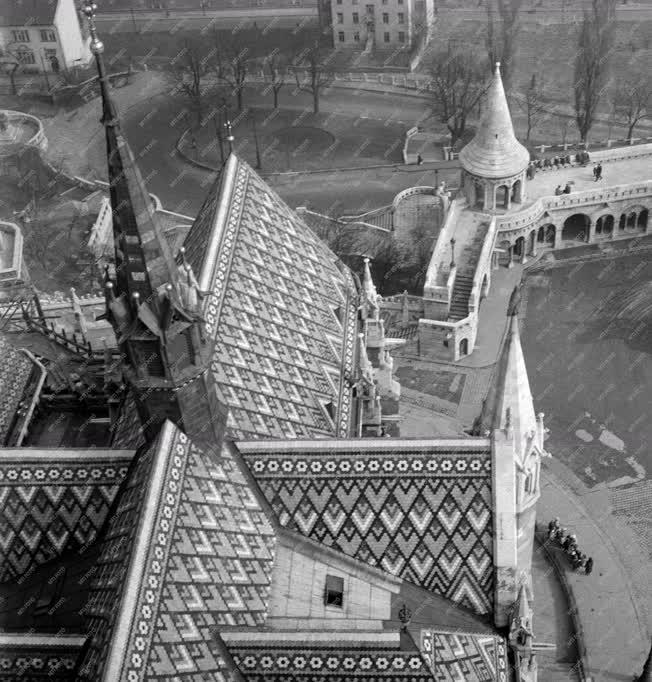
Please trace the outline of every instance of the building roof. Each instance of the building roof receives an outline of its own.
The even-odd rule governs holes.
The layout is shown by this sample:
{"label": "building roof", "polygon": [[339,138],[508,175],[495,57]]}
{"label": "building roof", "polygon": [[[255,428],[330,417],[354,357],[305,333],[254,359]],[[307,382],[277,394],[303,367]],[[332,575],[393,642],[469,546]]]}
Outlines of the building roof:
{"label": "building roof", "polygon": [[12,436],[17,422],[20,418],[19,411],[24,412],[28,410],[31,403],[37,396],[38,382],[37,378],[43,373],[43,369],[24,352],[15,348],[4,336],[0,334],[0,409],[0,446],[5,445]]}
{"label": "building roof", "polygon": [[447,598],[480,614],[490,613],[493,600],[493,526],[490,443],[487,439],[423,440],[396,440],[384,438],[358,440],[241,442],[237,445],[282,525],[295,529],[309,537]]}
{"label": "building roof", "polygon": [[336,257],[248,165],[231,154],[185,240],[186,257],[194,269],[201,289],[209,293],[203,306],[207,333],[215,342],[213,370],[223,401],[230,406],[229,433],[236,438],[281,438],[349,435],[352,418],[352,389],[348,382],[353,377],[357,322],[357,297],[351,272],[340,266]]}
{"label": "building roof", "polygon": [[488,178],[506,178],[522,172],[528,165],[530,156],[528,151],[515,137],[511,117],[500,74],[500,63],[497,61],[494,75],[486,96],[484,114],[474,137],[460,152],[459,157],[462,167],[471,174]]}
{"label": "building roof", "polygon": [[53,25],[58,4],[58,0],[0,0],[0,26],[49,26]]}
{"label": "building roof", "polygon": [[464,680],[464,682],[505,682],[510,679],[507,655],[507,647],[503,638],[494,634],[475,634],[466,632],[425,629],[421,631],[420,647],[423,654],[436,674],[435,678],[438,682]]}
{"label": "building roof", "polygon": [[98,565],[87,610],[94,638],[79,673],[83,679],[121,681],[169,679],[173,672],[188,680],[220,679],[233,668],[218,636],[220,629],[234,626],[255,627],[265,623],[276,541],[274,529],[259,501],[238,458],[227,445],[213,452],[201,451],[172,423],[166,421],[155,443],[141,449],[103,537]]}
{"label": "building roof", "polygon": [[0,450],[0,583],[20,578],[37,567],[68,551],[78,550],[94,541],[106,518],[133,455],[133,451],[92,449],[81,450],[14,448]]}

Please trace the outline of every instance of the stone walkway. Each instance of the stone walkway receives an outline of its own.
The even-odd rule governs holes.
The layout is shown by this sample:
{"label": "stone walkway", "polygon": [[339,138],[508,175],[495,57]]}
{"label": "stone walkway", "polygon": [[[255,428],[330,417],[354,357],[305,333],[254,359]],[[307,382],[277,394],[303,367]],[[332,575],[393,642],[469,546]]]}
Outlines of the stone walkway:
{"label": "stone walkway", "polygon": [[[650,637],[645,616],[640,605],[640,597],[622,560],[618,547],[626,547],[625,536],[628,532],[626,528],[616,525],[610,511],[607,490],[589,491],[581,497],[566,484],[574,478],[562,463],[547,461],[541,477],[542,494],[537,506],[537,517],[547,525],[547,520],[559,516],[564,526],[577,535],[580,548],[594,559],[594,570],[590,576],[572,572],[569,566],[564,575],[577,607],[577,617],[581,626],[583,641],[586,649],[587,677],[592,682],[612,680],[630,681],[640,674],[650,646]],[[642,561],[639,571],[649,571],[649,563]],[[636,539],[631,537],[632,553],[636,553]]]}

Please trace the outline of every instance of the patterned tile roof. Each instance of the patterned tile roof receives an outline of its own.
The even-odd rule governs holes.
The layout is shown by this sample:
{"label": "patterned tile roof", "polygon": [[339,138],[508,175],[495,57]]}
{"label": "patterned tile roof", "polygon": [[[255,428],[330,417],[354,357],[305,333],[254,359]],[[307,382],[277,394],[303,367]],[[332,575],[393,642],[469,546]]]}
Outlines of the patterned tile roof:
{"label": "patterned tile roof", "polygon": [[235,626],[260,626],[265,622],[276,541],[274,531],[240,467],[238,458],[226,444],[220,452],[202,452],[168,421],[151,448],[141,451],[104,538],[98,574],[88,608],[95,637],[83,666],[82,679],[121,681],[182,679],[188,681],[229,679],[232,664],[217,635],[222,627]]}
{"label": "patterned tile roof", "polygon": [[393,646],[381,645],[373,641],[338,641],[338,632],[329,633],[330,642],[315,641],[315,633],[306,633],[305,643],[283,641],[283,633],[279,633],[278,642],[258,641],[253,637],[247,641],[227,641],[227,645],[246,682],[327,682],[347,682],[355,680],[405,682],[432,682],[433,678],[427,663],[416,648],[401,649],[398,640]]}
{"label": "patterned tile roof", "polygon": [[20,403],[26,398],[32,397],[24,395],[30,384],[30,378],[35,366],[28,356],[12,346],[7,339],[0,335],[0,386],[0,446],[4,445],[12,428]]}
{"label": "patterned tile roof", "polygon": [[462,679],[466,682],[507,682],[508,674],[507,647],[503,638],[496,635],[476,634],[448,631],[436,631],[423,629],[421,633],[421,652],[428,661],[433,672],[436,682],[457,682]]}
{"label": "patterned tile roof", "polygon": [[236,438],[285,438],[348,435],[351,427],[352,399],[347,379],[353,375],[357,322],[356,287],[348,270],[338,268],[335,256],[249,166],[232,155],[186,238],[187,257],[197,274],[201,289],[211,292],[204,306],[207,332],[215,341],[213,372],[224,402],[230,406],[229,432]]}
{"label": "patterned tile roof", "polygon": [[93,541],[105,520],[111,504],[127,471],[133,452],[116,450],[65,451],[60,449],[44,450],[20,448],[0,450],[0,582],[21,578],[36,566],[44,563],[68,550],[77,549]]}
{"label": "patterned tile roof", "polygon": [[417,441],[381,439],[316,441],[250,442],[237,445],[282,524],[297,530],[314,539],[445,597],[480,614],[490,613],[493,599],[493,528],[490,442],[480,438],[470,439]]}
{"label": "patterned tile roof", "polygon": [[0,635],[0,675],[2,680],[18,680],[29,682],[40,680],[48,680],[52,682],[62,682],[72,680],[71,675],[85,640],[85,636],[65,634],[52,634],[45,636],[12,633]]}

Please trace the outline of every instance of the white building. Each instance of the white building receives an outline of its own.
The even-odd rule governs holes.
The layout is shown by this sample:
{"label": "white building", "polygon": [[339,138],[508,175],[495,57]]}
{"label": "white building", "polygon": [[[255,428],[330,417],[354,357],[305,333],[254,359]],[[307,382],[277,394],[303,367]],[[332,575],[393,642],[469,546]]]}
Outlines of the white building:
{"label": "white building", "polygon": [[434,15],[433,0],[361,0],[331,0],[332,23],[334,44],[336,48],[357,48],[369,51],[373,49],[385,50],[410,49],[416,42],[418,38]]}
{"label": "white building", "polygon": [[0,50],[5,55],[15,57],[23,66],[23,71],[48,71],[56,73],[62,70],[87,64],[91,58],[89,44],[90,38],[83,29],[73,0],[0,0]]}

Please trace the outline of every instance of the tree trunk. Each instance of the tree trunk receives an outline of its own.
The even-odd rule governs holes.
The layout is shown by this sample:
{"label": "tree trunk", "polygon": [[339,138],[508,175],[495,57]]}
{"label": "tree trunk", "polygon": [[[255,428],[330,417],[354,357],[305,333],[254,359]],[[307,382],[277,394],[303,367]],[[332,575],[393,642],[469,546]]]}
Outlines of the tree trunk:
{"label": "tree trunk", "polygon": [[243,110],[243,86],[239,86],[237,90],[237,98],[238,110],[241,111]]}
{"label": "tree trunk", "polygon": [[633,136],[635,127],[637,122],[635,121],[634,121],[629,124],[628,130],[627,137],[628,142],[630,142]]}
{"label": "tree trunk", "polygon": [[277,109],[278,107],[278,98],[279,90],[273,87],[273,93],[274,105],[274,109]]}
{"label": "tree trunk", "polygon": [[316,87],[313,91],[313,111],[315,114],[319,113],[319,91]]}
{"label": "tree trunk", "polygon": [[10,73],[10,79],[12,90],[12,94],[17,97],[17,90],[15,80],[15,74],[17,69],[15,67]]}

